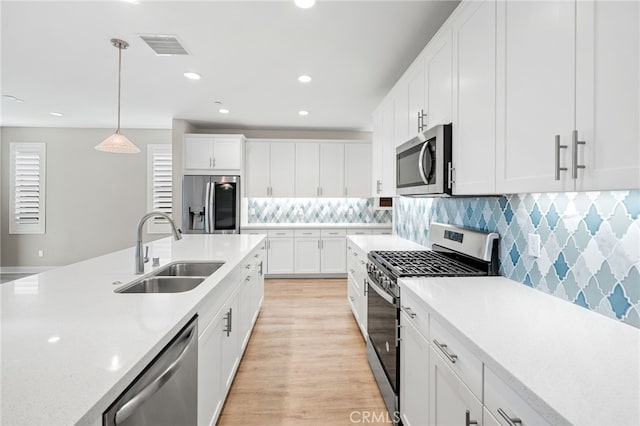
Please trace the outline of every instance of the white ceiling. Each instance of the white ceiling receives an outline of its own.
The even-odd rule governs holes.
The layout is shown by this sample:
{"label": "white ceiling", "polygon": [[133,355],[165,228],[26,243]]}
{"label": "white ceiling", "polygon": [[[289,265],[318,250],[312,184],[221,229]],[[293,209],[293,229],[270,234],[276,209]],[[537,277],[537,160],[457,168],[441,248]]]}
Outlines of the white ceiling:
{"label": "white ceiling", "polygon": [[[456,6],[458,1],[359,1],[319,0],[315,7],[307,10],[297,8],[292,1],[143,1],[138,5],[117,1],[89,2],[57,2],[1,1],[1,92],[25,100],[19,103],[2,98],[1,126],[116,127],[117,49],[108,41],[115,37],[128,41],[131,47],[123,52],[122,126],[126,128],[170,128],[172,118],[183,118],[212,127],[283,128],[303,128],[365,130],[371,127],[371,112]],[[159,57],[139,38],[139,34],[176,34],[191,54],[187,56]],[[182,76],[189,70],[203,75],[200,81],[188,80]],[[296,79],[303,73],[312,75],[313,81],[305,86]],[[215,100],[221,100],[232,113],[220,115]],[[50,111],[64,112],[64,117],[52,117]],[[306,118],[297,114],[303,109],[311,112]]]}

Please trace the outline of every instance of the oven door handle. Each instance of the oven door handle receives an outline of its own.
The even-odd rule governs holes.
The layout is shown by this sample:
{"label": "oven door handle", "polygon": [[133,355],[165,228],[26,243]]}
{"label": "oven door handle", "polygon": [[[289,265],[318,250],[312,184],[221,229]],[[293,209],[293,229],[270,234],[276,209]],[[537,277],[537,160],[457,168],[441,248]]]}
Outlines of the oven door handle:
{"label": "oven door handle", "polygon": [[429,183],[427,179],[426,174],[424,168],[424,157],[428,143],[424,142],[421,150],[419,156],[419,169],[420,175],[424,183],[428,185]]}
{"label": "oven door handle", "polygon": [[368,280],[368,285],[380,296],[386,301],[391,304],[395,305],[396,304],[395,297],[394,297],[390,295],[381,288],[374,282],[370,280]]}

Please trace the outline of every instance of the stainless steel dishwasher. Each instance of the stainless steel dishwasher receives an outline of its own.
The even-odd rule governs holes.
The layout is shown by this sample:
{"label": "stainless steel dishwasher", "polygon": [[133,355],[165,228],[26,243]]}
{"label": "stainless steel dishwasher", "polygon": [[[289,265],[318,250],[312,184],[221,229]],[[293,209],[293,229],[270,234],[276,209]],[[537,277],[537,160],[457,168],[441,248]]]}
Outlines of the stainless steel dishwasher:
{"label": "stainless steel dishwasher", "polygon": [[143,425],[156,426],[161,425],[174,426],[178,425],[182,426],[197,425],[197,316],[191,320],[145,369],[103,415],[103,424],[108,426],[117,425],[136,426]]}

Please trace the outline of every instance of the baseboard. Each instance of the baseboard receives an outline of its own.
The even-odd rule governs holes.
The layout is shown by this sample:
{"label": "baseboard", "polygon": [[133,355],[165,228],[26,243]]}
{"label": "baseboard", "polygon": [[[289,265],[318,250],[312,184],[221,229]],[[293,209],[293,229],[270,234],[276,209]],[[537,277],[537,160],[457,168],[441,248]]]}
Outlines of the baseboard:
{"label": "baseboard", "polygon": [[265,274],[266,279],[276,278],[303,279],[309,278],[324,279],[343,278],[347,278],[347,273],[341,274],[297,274],[293,273],[291,274]]}
{"label": "baseboard", "polygon": [[0,273],[7,274],[35,274],[44,272],[58,267],[56,266],[4,266],[0,268]]}

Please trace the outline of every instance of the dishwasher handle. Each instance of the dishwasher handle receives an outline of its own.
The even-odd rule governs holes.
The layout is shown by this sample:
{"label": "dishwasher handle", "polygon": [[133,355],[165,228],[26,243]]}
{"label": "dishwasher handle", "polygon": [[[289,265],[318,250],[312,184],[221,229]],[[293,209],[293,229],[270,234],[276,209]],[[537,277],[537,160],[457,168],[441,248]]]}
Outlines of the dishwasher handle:
{"label": "dishwasher handle", "polygon": [[121,424],[129,417],[146,401],[165,385],[179,369],[184,359],[195,339],[196,329],[194,325],[187,336],[183,339],[186,343],[175,360],[159,375],[155,379],[121,407],[115,414],[114,421],[115,425]]}

